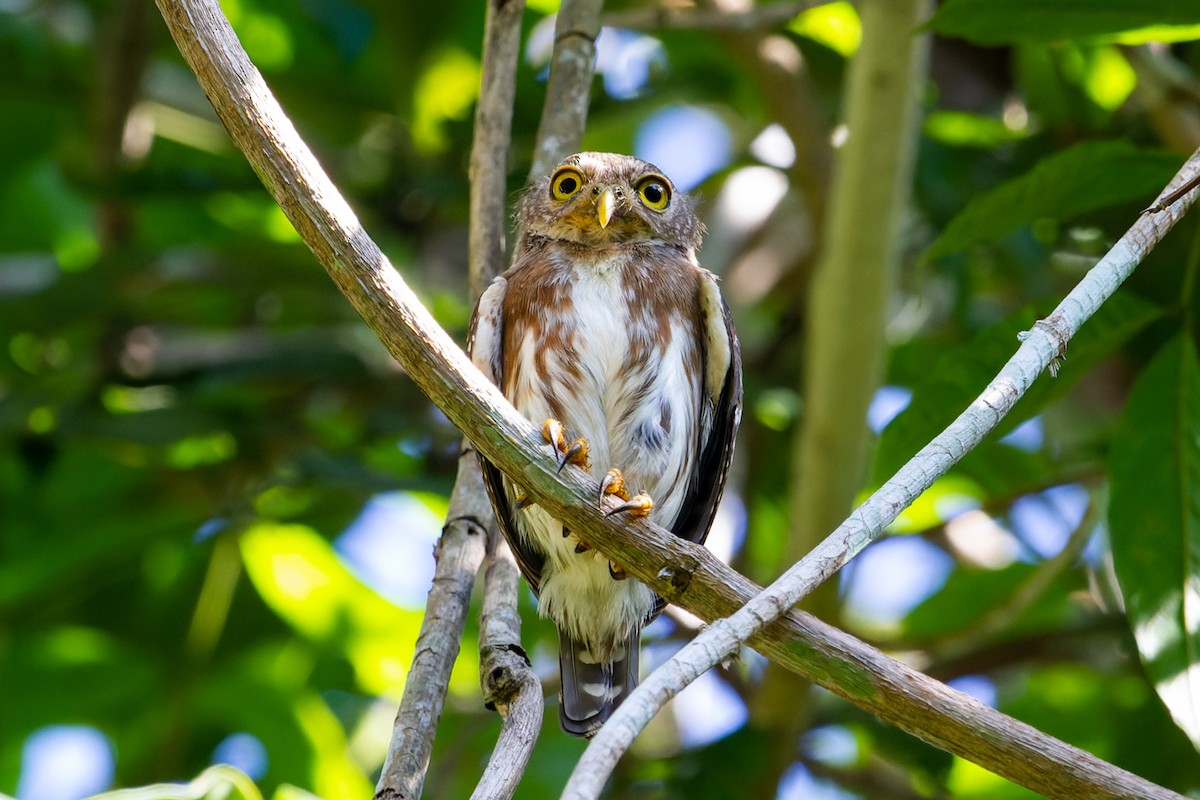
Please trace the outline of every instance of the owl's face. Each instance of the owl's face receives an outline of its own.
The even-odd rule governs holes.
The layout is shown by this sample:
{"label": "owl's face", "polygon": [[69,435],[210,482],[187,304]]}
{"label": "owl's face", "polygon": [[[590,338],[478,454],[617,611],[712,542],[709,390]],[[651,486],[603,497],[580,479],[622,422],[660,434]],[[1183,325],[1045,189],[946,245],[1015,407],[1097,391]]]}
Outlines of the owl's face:
{"label": "owl's face", "polygon": [[520,216],[526,233],[593,247],[608,247],[636,243],[665,243],[694,249],[699,247],[704,230],[686,193],[677,193],[671,181],[654,166],[634,157],[607,153],[585,152],[568,157],[550,175],[531,186],[524,195]]}

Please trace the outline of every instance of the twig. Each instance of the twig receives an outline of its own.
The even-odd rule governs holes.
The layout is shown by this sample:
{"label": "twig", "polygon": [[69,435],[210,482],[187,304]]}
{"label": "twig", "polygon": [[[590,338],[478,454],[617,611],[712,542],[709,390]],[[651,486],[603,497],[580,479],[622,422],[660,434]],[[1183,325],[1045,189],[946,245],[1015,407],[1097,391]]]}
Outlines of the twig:
{"label": "twig", "polygon": [[502,717],[501,732],[486,769],[472,796],[472,800],[506,800],[512,796],[522,776],[541,728],[544,706],[540,682],[533,671],[528,657],[519,644],[521,623],[515,600],[521,578],[510,550],[503,537],[494,534],[490,543],[485,578],[486,587],[480,625],[480,670],[485,699]]}
{"label": "twig", "polygon": [[[438,550],[437,568],[426,603],[421,630],[375,797],[379,799],[420,797],[453,664],[458,651],[474,581],[486,550],[495,552],[489,541],[496,530],[475,452],[465,441],[459,469]],[[488,3],[482,57],[483,65],[470,165],[469,291],[474,298],[501,269],[505,250],[506,161],[509,145],[517,60],[524,0],[492,0]],[[505,603],[504,591],[515,615],[516,592],[503,581],[496,586],[486,585],[485,591],[493,606]],[[538,680],[528,668],[525,682]],[[521,754],[509,754],[510,759],[521,760]]]}
{"label": "twig", "polygon": [[604,15],[603,22],[604,27],[617,27],[637,30],[678,29],[716,31],[758,31],[778,27],[808,9],[833,2],[835,0],[792,0],[792,2],[779,2],[762,4],[743,11],[729,11],[718,9],[694,8],[674,8],[663,5],[614,12]]}
{"label": "twig", "polygon": [[600,14],[604,0],[563,0],[555,22],[555,42],[551,59],[546,97],[537,134],[537,142],[530,172],[530,179],[541,178],[564,158],[578,149],[585,127],[596,52],[595,42],[600,32]]}
{"label": "twig", "polygon": [[[637,734],[664,704],[702,673],[735,653],[739,646],[821,584],[882,533],[894,518],[965,454],[975,447],[1000,421],[1041,372],[1065,356],[1066,344],[1079,328],[1119,286],[1195,200],[1192,194],[1153,215],[1143,215],[1046,319],[1038,321],[1024,336],[1016,353],[970,407],[894,475],[823,542],[732,617],[714,623],[652,675],[618,709],[592,741],[572,775],[563,797],[575,799],[596,797],[612,767]],[[1200,150],[1174,178],[1163,196],[1174,197],[1177,187],[1189,185],[1200,172]]]}
{"label": "twig", "polygon": [[420,798],[453,664],[459,650],[473,584],[486,550],[487,528],[491,519],[491,510],[485,495],[471,489],[472,484],[481,486],[478,461],[473,451],[466,450],[460,455],[458,477],[450,504],[451,511],[437,545],[435,573],[401,702],[394,723],[388,750],[374,797],[378,800]]}
{"label": "twig", "polygon": [[[599,485],[577,469],[557,473],[557,463],[539,433],[483,377],[440,328],[372,242],[270,94],[221,13],[217,0],[156,0],[177,45],[201,83],[230,134],[340,290],[427,396],[502,470],[517,477],[537,503],[671,601],[709,620],[729,615],[757,593],[757,587],[715,559],[705,548],[693,545],[641,519],[619,525],[603,516],[592,500]],[[884,720],[1048,796],[1179,798],[1174,794],[1034,730],[909,669],[846,634],[795,612],[762,629],[749,644]],[[1184,211],[1183,207],[1139,221],[1141,246],[1124,245],[1128,260],[1139,258]],[[895,488],[887,495],[893,515],[903,506]],[[1038,351],[1055,348],[1041,335]],[[867,538],[860,527],[854,536]]]}

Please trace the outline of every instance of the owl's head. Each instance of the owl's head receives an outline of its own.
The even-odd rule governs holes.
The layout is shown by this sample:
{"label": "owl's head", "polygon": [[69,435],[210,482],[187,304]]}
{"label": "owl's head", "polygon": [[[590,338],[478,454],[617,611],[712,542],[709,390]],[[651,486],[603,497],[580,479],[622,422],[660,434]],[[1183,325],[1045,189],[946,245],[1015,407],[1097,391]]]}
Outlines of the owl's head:
{"label": "owl's head", "polygon": [[631,156],[598,152],[584,152],[566,158],[549,176],[527,188],[521,204],[520,217],[525,233],[595,247],[605,247],[636,243],[664,243],[695,249],[699,247],[704,230],[686,193],[676,191],[670,180],[655,166]]}

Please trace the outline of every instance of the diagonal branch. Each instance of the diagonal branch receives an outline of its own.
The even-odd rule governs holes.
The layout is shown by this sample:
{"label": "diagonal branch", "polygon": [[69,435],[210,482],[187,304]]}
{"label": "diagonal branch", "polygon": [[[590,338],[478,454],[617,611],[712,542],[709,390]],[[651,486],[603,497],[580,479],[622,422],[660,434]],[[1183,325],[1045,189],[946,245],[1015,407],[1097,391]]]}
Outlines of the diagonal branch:
{"label": "diagonal branch", "polygon": [[[735,614],[710,626],[649,677],[606,723],[578,763],[563,798],[589,798],[597,796],[613,766],[638,733],[666,702],[707,670],[735,654],[739,647],[801,600],[879,536],[898,514],[992,431],[1043,371],[1055,372],[1070,339],[1112,294],[1195,201],[1195,191],[1182,198],[1175,196],[1200,174],[1200,154],[1197,150],[1151,207],[1154,213],[1145,213],[1044,320],[1039,320],[1030,331],[1019,334],[1021,346],[981,395],[946,429],[921,450],[828,537]],[[1100,792],[1094,786],[1051,795],[1066,797],[1124,797]],[[987,768],[1021,783],[1011,772],[986,764]],[[1168,207],[1166,201],[1173,197],[1179,204]]]}
{"label": "diagonal branch", "polygon": [[[709,620],[730,615],[759,592],[757,587],[700,548],[640,519],[620,526],[604,518],[591,500],[599,486],[577,469],[557,475],[555,458],[532,425],[512,408],[439,327],[368,236],[308,150],[249,61],[214,0],[156,0],[175,41],[234,140],[340,290],[422,390],[500,469],[517,476],[536,501],[671,601]],[[1048,796],[1174,798],[1178,796],[1028,727],[904,666],[843,633],[794,611],[759,630],[749,642],[762,652],[888,722]],[[1140,221],[1133,241],[1121,241],[1125,274],[1184,211],[1181,207]],[[839,532],[858,540],[903,506],[903,493],[894,487],[875,505],[878,515]],[[1038,359],[1057,355],[1059,339],[1040,329],[1028,342]],[[770,602],[773,619],[785,610]],[[1186,173],[1193,174],[1200,166],[1190,161]],[[929,456],[940,465],[944,454]],[[997,389],[997,402],[1009,392]]]}

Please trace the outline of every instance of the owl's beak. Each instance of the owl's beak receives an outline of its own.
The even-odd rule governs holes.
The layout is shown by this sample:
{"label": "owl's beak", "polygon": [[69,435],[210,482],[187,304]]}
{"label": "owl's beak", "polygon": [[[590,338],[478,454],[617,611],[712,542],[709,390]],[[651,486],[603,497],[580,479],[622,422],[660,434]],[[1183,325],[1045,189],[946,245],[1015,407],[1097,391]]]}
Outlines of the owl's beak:
{"label": "owl's beak", "polygon": [[601,192],[596,202],[597,216],[601,228],[606,228],[617,206],[617,198],[614,190],[610,187],[606,187]]}

